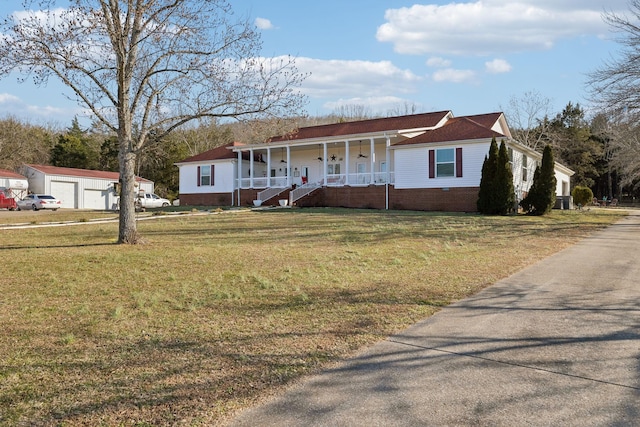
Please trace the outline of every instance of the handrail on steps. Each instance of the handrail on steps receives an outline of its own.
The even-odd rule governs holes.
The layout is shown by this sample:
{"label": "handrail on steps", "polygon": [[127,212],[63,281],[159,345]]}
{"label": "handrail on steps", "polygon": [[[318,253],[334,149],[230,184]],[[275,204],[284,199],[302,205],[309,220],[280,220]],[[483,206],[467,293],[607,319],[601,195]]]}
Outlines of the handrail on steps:
{"label": "handrail on steps", "polygon": [[264,190],[258,193],[257,194],[257,199],[263,201],[270,199],[278,195],[287,190],[287,187],[272,187]]}
{"label": "handrail on steps", "polygon": [[289,196],[289,204],[292,205],[296,201],[316,190],[316,189],[321,187],[319,183],[308,183],[300,186],[290,191]]}

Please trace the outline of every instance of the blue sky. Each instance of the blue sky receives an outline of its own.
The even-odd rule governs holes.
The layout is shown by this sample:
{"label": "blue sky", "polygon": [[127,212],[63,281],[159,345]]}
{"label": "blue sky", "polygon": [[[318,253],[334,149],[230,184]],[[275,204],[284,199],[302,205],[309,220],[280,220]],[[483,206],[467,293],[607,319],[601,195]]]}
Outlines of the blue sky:
{"label": "blue sky", "polygon": [[[372,114],[386,114],[390,111],[404,110],[404,105],[414,105],[418,112],[450,110],[457,116],[503,111],[513,97],[519,98],[528,92],[536,92],[551,101],[553,113],[560,111],[569,101],[589,107],[585,84],[586,74],[594,70],[620,48],[601,16],[604,11],[626,12],[628,8],[627,0],[485,0],[481,1],[329,0],[303,3],[291,0],[231,0],[234,12],[242,17],[249,17],[261,31],[263,42],[262,56],[293,55],[300,71],[311,73],[301,89],[310,99],[305,111],[312,116],[328,114],[342,106],[362,105]],[[12,115],[33,123],[51,123],[66,127],[82,109],[64,97],[65,88],[53,81],[43,88],[16,83],[16,75],[0,80],[0,117]],[[20,0],[1,0],[0,16],[5,16],[19,8]]]}

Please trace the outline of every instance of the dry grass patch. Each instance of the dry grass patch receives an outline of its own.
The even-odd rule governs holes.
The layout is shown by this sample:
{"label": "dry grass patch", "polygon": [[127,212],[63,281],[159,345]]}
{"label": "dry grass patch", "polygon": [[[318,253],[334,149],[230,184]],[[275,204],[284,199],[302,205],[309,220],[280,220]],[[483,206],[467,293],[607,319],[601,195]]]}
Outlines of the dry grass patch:
{"label": "dry grass patch", "polygon": [[89,222],[95,220],[112,218],[117,220],[118,212],[106,211],[89,211],[65,209],[54,211],[50,210],[30,211],[8,211],[0,210],[0,226],[16,224],[35,224],[58,223],[74,221],[77,222]]}
{"label": "dry grass patch", "polygon": [[254,403],[293,381],[436,312],[439,308],[476,291],[618,219],[621,211],[555,212],[549,217],[509,217],[322,209],[285,209],[269,211],[243,211],[203,216],[176,216],[138,223],[147,244],[142,246],[116,246],[117,224],[88,224],[80,226],[2,231],[3,290],[0,302],[0,423],[8,425],[208,425],[221,423],[233,412]]}

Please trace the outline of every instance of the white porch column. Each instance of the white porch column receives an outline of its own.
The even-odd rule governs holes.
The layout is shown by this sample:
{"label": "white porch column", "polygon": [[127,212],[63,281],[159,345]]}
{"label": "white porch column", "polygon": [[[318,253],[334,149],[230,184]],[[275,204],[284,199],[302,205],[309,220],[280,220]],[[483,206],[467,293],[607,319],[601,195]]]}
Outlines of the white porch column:
{"label": "white porch column", "polygon": [[346,140],[345,143],[345,167],[346,179],[345,181],[347,185],[350,185],[350,157],[349,153],[350,145],[348,140]]}
{"label": "white porch column", "polygon": [[254,188],[254,154],[253,149],[250,149],[249,152],[250,160],[249,158],[249,163],[250,171],[249,169],[250,184],[250,188]]}
{"label": "white porch column", "polygon": [[390,154],[390,137],[386,135],[385,153],[386,169],[385,174],[386,172],[385,181],[385,209],[389,211],[389,194],[390,172],[391,167]]}
{"label": "white porch column", "polygon": [[324,182],[326,186],[327,184],[327,154],[328,156],[327,144],[325,143],[323,143],[323,172]]}
{"label": "white porch column", "polygon": [[267,186],[269,189],[272,185],[271,170],[271,147],[268,147],[267,150]]}
{"label": "white porch column", "polygon": [[370,184],[374,184],[375,178],[375,153],[374,144],[374,140],[373,136],[370,140]]}
{"label": "white porch column", "polygon": [[237,202],[237,206],[240,206],[240,195],[242,184],[242,151],[240,150],[236,153],[238,154],[237,169],[237,195],[238,193]]}
{"label": "white porch column", "polygon": [[285,166],[287,179],[286,186],[289,187],[291,186],[291,180],[292,182],[291,175],[291,170],[290,166],[291,162],[290,153],[290,146],[287,146],[286,149],[287,162]]}

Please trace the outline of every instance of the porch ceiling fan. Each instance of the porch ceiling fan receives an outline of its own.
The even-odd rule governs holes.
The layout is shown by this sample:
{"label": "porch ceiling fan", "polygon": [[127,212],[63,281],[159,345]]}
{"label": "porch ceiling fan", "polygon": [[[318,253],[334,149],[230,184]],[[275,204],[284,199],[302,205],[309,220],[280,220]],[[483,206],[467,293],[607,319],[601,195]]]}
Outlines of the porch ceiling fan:
{"label": "porch ceiling fan", "polygon": [[359,153],[358,158],[367,158],[367,156],[363,154],[362,155],[361,144],[362,141],[359,141]]}
{"label": "porch ceiling fan", "polygon": [[284,158],[284,148],[281,148],[281,159],[280,163],[287,163],[286,159],[285,161]]}
{"label": "porch ceiling fan", "polygon": [[321,155],[321,145],[319,144],[318,148],[318,152],[319,154],[317,158],[318,161],[323,161],[323,159]]}

